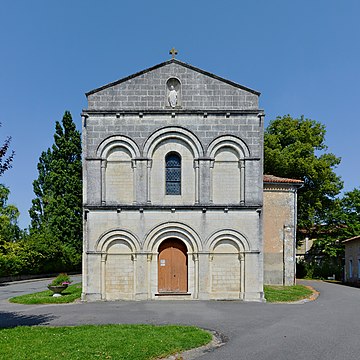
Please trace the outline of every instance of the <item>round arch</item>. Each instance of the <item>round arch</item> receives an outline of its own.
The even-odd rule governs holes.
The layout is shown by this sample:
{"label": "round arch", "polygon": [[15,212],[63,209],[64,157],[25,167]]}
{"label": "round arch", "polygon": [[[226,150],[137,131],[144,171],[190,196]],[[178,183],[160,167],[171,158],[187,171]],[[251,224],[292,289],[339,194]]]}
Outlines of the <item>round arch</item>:
{"label": "round arch", "polygon": [[209,145],[206,154],[209,158],[210,157],[214,158],[218,150],[223,147],[229,147],[233,149],[237,154],[239,158],[240,159],[250,156],[250,152],[248,147],[246,143],[242,140],[241,139],[234,136],[228,135],[224,135],[226,136],[221,136],[213,140]]}
{"label": "round arch", "polygon": [[249,251],[250,249],[249,243],[246,237],[240,233],[234,230],[228,229],[223,229],[225,230],[221,230],[214,233],[207,239],[206,244],[206,248],[211,252],[213,252],[215,248],[218,243],[225,240],[229,240],[233,242],[238,250],[240,252]]}
{"label": "round arch", "polygon": [[131,155],[132,158],[139,157],[140,157],[140,151],[136,143],[131,139],[127,137],[118,135],[116,136],[112,136],[108,138],[101,142],[97,149],[96,155],[102,159],[106,159],[108,155],[108,154],[113,148],[118,147],[123,147],[129,151]]}
{"label": "round arch", "polygon": [[98,252],[107,253],[109,248],[114,241],[121,240],[127,243],[133,253],[134,253],[140,250],[140,244],[136,236],[130,232],[126,230],[113,229],[108,231],[100,236],[95,246],[95,250]]}
{"label": "round arch", "polygon": [[186,245],[188,253],[196,253],[202,250],[201,240],[199,236],[193,229],[188,226],[184,224],[175,222],[169,223],[163,223],[159,225],[154,228],[146,235],[144,245],[144,250],[153,253],[158,252],[158,248],[163,241],[170,238],[174,238],[182,241]]}
{"label": "round arch", "polygon": [[191,150],[195,158],[201,157],[204,153],[202,145],[198,138],[194,134],[188,130],[180,127],[169,127],[158,130],[148,137],[144,145],[144,156],[148,158],[153,158],[153,153],[158,144],[165,140],[171,139],[175,139],[180,140],[187,144]]}

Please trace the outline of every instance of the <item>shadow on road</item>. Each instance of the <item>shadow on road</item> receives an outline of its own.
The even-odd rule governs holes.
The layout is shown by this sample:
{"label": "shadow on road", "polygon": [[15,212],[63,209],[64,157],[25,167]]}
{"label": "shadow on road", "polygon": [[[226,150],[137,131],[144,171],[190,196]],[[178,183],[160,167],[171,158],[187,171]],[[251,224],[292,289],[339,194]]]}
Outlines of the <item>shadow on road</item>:
{"label": "shadow on road", "polygon": [[356,288],[360,289],[360,283],[353,283],[337,281],[329,280],[323,280],[324,282],[332,284],[345,286],[348,287]]}
{"label": "shadow on road", "polygon": [[0,312],[0,328],[10,328],[18,326],[24,326],[43,325],[48,323],[56,317],[52,315],[25,315],[17,313],[9,312]]}

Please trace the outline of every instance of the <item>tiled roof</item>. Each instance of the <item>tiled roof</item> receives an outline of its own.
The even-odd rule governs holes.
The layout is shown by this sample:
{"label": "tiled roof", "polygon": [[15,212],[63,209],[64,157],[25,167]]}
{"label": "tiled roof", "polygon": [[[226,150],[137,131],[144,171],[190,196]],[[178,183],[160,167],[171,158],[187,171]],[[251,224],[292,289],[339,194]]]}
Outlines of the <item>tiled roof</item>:
{"label": "tiled roof", "polygon": [[348,242],[356,240],[360,240],[360,235],[354,237],[344,240],[342,241],[344,242]]}
{"label": "tiled roof", "polygon": [[304,183],[302,182],[304,181],[295,179],[278,177],[273,175],[264,175],[263,177],[263,181],[267,183],[288,183],[300,185]]}

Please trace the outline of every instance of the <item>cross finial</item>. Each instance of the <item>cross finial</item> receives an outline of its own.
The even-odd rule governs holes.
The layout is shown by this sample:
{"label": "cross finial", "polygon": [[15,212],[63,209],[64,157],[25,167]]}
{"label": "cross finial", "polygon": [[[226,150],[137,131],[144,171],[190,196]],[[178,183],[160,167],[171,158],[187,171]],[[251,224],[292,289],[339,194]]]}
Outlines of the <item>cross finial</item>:
{"label": "cross finial", "polygon": [[172,59],[176,58],[175,57],[178,53],[178,52],[174,47],[169,51],[169,55],[170,53],[172,55]]}

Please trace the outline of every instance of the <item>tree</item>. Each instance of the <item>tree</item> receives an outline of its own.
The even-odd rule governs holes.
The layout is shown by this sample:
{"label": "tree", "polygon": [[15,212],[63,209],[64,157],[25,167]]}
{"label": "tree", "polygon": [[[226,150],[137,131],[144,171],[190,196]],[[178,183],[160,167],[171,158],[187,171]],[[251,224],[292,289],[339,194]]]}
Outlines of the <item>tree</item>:
{"label": "tree", "polygon": [[[11,137],[7,137],[4,143],[0,148],[0,176],[7,170],[10,168],[11,168],[11,164],[13,160],[15,154],[14,151],[11,152],[9,156],[6,157],[6,154],[9,148],[11,140]],[[1,128],[1,124],[0,122],[0,126]]]}
{"label": "tree", "polygon": [[14,242],[20,239],[21,231],[17,223],[19,215],[18,209],[13,205],[7,203],[10,192],[8,188],[7,188],[2,184],[0,184],[0,250],[5,242]]}
{"label": "tree", "polygon": [[321,231],[318,232],[317,237],[308,255],[307,262],[303,264],[309,273],[310,270],[312,276],[325,278],[330,275],[336,274],[337,279],[342,279],[344,248],[343,240],[355,236],[360,235],[360,189],[354,189],[353,191],[347,192],[340,198],[337,198],[334,202],[334,206],[330,208],[323,220]]}
{"label": "tree", "polygon": [[37,236],[40,234],[47,234],[47,237],[51,237],[51,241],[57,241],[64,245],[62,249],[63,253],[71,254],[78,266],[81,259],[82,241],[82,174],[81,151],[81,141],[80,134],[77,130],[70,113],[66,111],[61,122],[56,122],[53,146],[41,154],[38,165],[38,179],[33,182],[33,189],[36,196],[32,202],[32,206],[30,210],[31,224],[30,233]]}
{"label": "tree", "polygon": [[349,192],[346,192],[341,200],[342,216],[342,223],[341,230],[342,228],[341,238],[342,240],[348,238],[355,236],[360,235],[360,187],[359,189],[355,189]]}
{"label": "tree", "polygon": [[302,235],[313,237],[323,223],[327,213],[335,206],[336,197],[340,192],[343,185],[340,177],[335,174],[334,170],[341,160],[332,153],[326,153],[325,136],[326,132],[325,126],[313,120],[301,118],[297,119],[287,115],[270,122],[265,132],[264,139],[264,173],[282,177],[299,179],[305,182],[298,194],[298,226]]}
{"label": "tree", "polygon": [[8,204],[8,198],[10,193],[9,189],[2,184],[0,184],[0,276],[5,276],[14,274],[18,274],[21,270],[21,261],[14,252],[14,248],[18,248],[23,234],[18,225],[19,210],[14,205]]}

